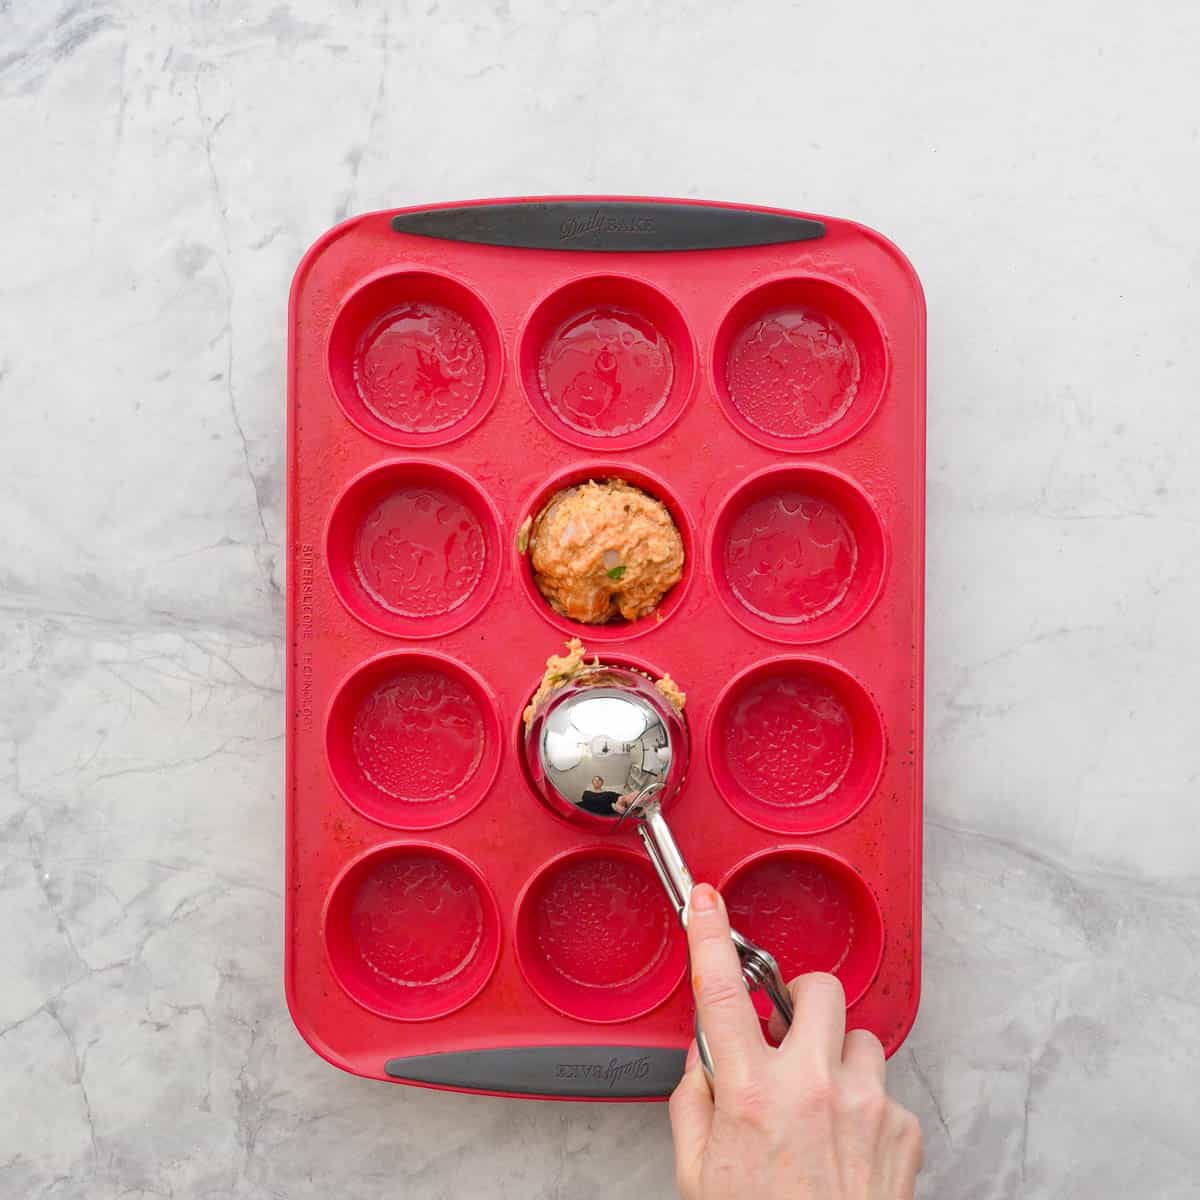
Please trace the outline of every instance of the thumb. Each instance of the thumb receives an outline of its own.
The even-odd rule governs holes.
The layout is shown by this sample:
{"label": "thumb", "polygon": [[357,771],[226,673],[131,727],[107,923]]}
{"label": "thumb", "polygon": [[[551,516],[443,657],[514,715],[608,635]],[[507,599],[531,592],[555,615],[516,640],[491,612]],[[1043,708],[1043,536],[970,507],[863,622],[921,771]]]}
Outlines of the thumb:
{"label": "thumb", "polygon": [[686,1069],[670,1100],[669,1109],[675,1152],[677,1184],[684,1200],[688,1200],[699,1195],[700,1167],[711,1128],[713,1116],[713,1103],[711,1091],[700,1062],[696,1044],[694,1040],[688,1053]]}

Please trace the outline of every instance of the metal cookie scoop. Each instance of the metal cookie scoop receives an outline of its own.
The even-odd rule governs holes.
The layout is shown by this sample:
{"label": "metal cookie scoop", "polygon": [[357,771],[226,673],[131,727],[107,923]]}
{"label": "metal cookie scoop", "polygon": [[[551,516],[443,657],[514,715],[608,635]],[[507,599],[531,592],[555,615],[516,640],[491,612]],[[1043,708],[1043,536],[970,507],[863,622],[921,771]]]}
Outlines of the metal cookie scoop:
{"label": "metal cookie scoop", "polygon": [[[689,756],[688,730],[680,714],[643,674],[626,667],[602,666],[589,669],[542,700],[526,731],[525,758],[531,781],[549,807],[575,822],[614,830],[626,819],[632,819],[670,901],[685,928],[693,879],[661,808],[678,791],[686,775]],[[793,1017],[792,1003],[775,959],[734,930],[731,934],[748,988],[763,988],[788,1025]],[[696,1035],[701,1061],[711,1080],[714,1065],[697,1016]]]}
{"label": "metal cookie scoop", "polygon": [[529,778],[546,805],[575,824],[609,831],[640,792],[655,783],[672,796],[683,782],[688,766],[689,752],[687,728],[680,713],[658,692],[649,678],[630,668],[615,666],[589,667],[563,686],[549,693],[539,704],[525,730],[524,759]]}

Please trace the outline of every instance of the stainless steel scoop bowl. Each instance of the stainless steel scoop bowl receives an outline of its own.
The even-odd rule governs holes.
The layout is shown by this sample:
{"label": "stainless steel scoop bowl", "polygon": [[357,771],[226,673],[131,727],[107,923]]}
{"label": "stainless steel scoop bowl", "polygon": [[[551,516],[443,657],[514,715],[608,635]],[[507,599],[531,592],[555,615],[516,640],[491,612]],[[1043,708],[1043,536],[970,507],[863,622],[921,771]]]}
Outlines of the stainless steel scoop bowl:
{"label": "stainless steel scoop bowl", "polygon": [[[625,819],[632,820],[680,922],[686,926],[693,877],[662,813],[686,778],[690,750],[687,726],[682,716],[645,676],[628,667],[602,665],[589,668],[541,700],[526,730],[524,758],[531,781],[546,805],[572,822],[602,829],[617,829]],[[732,936],[748,987],[763,987],[787,1024],[793,1019],[790,998],[774,958],[734,930]],[[697,1016],[696,1037],[702,1063],[711,1081],[713,1063]]]}
{"label": "stainless steel scoop bowl", "polygon": [[574,823],[600,829],[615,826],[635,796],[655,784],[666,799],[678,792],[687,773],[689,758],[688,730],[681,714],[672,706],[647,677],[628,667],[604,665],[587,669],[542,700],[526,730],[524,759],[529,778],[545,804]]}

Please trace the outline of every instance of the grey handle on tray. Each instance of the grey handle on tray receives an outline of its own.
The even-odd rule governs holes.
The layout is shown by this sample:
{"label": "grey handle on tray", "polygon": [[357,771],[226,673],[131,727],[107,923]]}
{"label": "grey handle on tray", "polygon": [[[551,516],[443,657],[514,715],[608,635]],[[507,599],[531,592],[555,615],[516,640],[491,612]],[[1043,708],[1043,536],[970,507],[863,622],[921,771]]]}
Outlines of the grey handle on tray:
{"label": "grey handle on tray", "polygon": [[561,201],[512,201],[459,205],[397,213],[390,222],[396,232],[440,239],[513,248],[643,252],[741,248],[810,240],[825,235],[822,222],[790,214],[738,207],[667,201],[565,200]]}
{"label": "grey handle on tray", "polygon": [[569,1097],[585,1099],[623,1098],[628,1099],[660,1099],[668,1096],[682,1077],[686,1052],[675,1048],[613,1045],[565,1046],[533,1046],[440,1053],[389,1059],[384,1066],[388,1076],[403,1081],[518,1095]]}

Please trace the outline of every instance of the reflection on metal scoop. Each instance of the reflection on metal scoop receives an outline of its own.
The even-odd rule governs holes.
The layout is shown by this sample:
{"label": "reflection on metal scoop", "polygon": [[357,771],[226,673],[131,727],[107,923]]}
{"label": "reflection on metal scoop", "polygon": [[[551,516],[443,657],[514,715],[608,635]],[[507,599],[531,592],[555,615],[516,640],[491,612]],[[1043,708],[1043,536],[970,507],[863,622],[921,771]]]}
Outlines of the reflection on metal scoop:
{"label": "reflection on metal scoop", "polygon": [[[574,822],[615,829],[626,819],[636,820],[638,832],[671,903],[685,927],[693,879],[661,810],[682,786],[689,760],[688,730],[681,715],[643,674],[626,667],[600,666],[586,670],[542,701],[526,729],[525,758],[531,780],[547,806]],[[732,935],[748,987],[765,989],[786,1023],[792,1023],[792,1004],[775,959],[733,930]],[[713,1066],[708,1046],[697,1017],[696,1036],[701,1060],[711,1080]]]}

